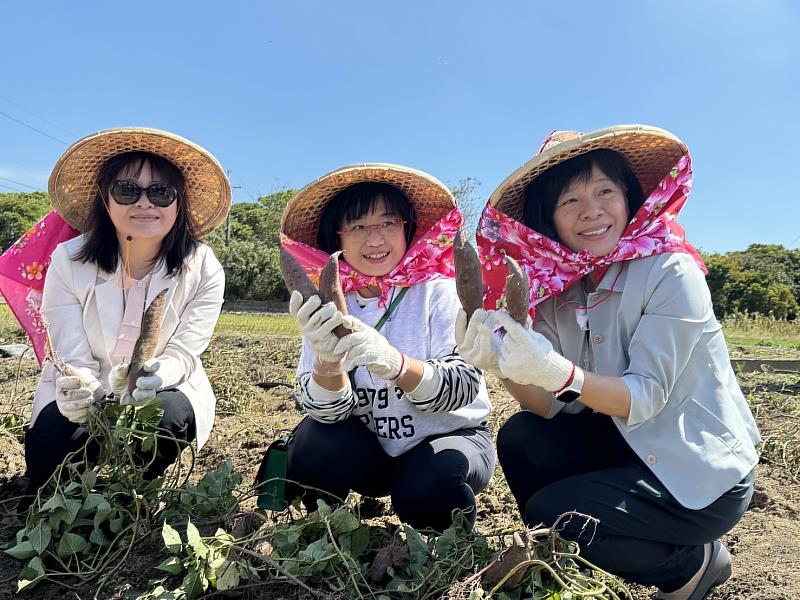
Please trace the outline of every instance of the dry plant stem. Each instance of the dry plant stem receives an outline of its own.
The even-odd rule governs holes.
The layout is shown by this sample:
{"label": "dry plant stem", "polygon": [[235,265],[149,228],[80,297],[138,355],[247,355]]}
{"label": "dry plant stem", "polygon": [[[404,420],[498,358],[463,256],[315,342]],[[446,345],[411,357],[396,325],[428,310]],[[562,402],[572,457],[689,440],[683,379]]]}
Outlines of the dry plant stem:
{"label": "dry plant stem", "polygon": [[137,528],[140,517],[142,497],[134,490],[131,491],[135,502],[136,511],[134,519],[133,530],[131,536],[131,540],[125,553],[121,558],[101,580],[94,597],[95,599],[99,597],[100,592],[110,578],[113,573],[117,571],[119,567],[123,564],[129,555],[137,539]]}
{"label": "dry plant stem", "polygon": [[312,588],[288,572],[275,560],[268,556],[257,553],[236,544],[231,544],[231,549],[257,559],[269,566],[275,569],[294,583],[306,591],[319,598],[326,598],[329,596],[326,592]]}
{"label": "dry plant stem", "polygon": [[160,326],[165,304],[167,289],[162,289],[155,297],[143,314],[140,334],[134,346],[128,372],[127,386],[130,391],[135,390],[137,379],[146,374],[143,368],[144,363],[153,357],[160,332]]}
{"label": "dry plant stem", "polygon": [[457,293],[468,320],[476,310],[482,307],[483,299],[481,280],[481,269],[480,260],[477,253],[464,235],[463,230],[459,229],[453,244],[453,251],[456,280]]}
{"label": "dry plant stem", "polygon": [[530,300],[529,295],[529,284],[527,276],[522,270],[519,265],[512,257],[505,255],[504,257],[508,268],[505,286],[506,304],[507,311],[514,320],[523,325],[527,324]]}
{"label": "dry plant stem", "polygon": [[[324,522],[328,533],[329,539],[336,553],[340,559],[345,565],[351,582],[355,591],[359,599],[364,597],[360,592],[350,567],[350,561],[354,561],[356,560],[351,557],[346,556],[341,550],[336,542],[335,537],[331,528],[329,519],[325,517]],[[369,591],[370,597],[375,598],[368,583],[361,572],[358,563],[356,562],[356,570]]]}
{"label": "dry plant stem", "polygon": [[[319,285],[319,290],[320,298],[323,304],[333,302],[339,312],[343,315],[348,315],[346,302],[341,283],[339,271],[339,261],[342,251],[337,251],[330,255],[323,268],[320,274]],[[334,329],[334,333],[337,337],[341,338],[351,332],[341,324]]]}

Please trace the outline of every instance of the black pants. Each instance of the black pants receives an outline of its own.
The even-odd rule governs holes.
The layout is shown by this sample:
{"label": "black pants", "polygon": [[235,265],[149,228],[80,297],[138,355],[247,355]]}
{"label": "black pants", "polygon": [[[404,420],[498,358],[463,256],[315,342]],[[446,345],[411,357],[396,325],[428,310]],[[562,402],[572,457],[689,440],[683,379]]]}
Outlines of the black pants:
{"label": "black pants", "polygon": [[[29,479],[27,496],[35,496],[39,488],[46,482],[68,454],[82,448],[87,442],[89,435],[86,427],[69,421],[59,411],[55,401],[44,407],[33,426],[26,432],[25,441],[26,475]],[[188,399],[182,392],[175,390],[166,390],[158,393],[164,413],[161,423],[161,427],[171,432],[176,439],[175,443],[170,443],[166,440],[160,440],[158,454],[149,467],[146,476],[150,478],[159,477],[173,463],[180,453],[195,437],[195,418],[193,409]],[[97,449],[89,449],[90,454],[95,453]]]}
{"label": "black pants", "polygon": [[[476,512],[475,497],[490,481],[494,469],[495,453],[489,432],[484,428],[470,428],[430,437],[398,457],[391,457],[381,447],[376,436],[356,416],[335,424],[324,424],[307,417],[296,429],[288,449],[288,479],[327,492],[334,497],[323,498],[328,501],[345,498],[351,489],[365,496],[391,496],[394,509],[400,519],[418,529],[431,528],[440,531],[450,527],[453,509],[465,510],[470,524],[474,523]],[[302,499],[309,510],[315,509],[318,495],[307,489]]]}
{"label": "black pants", "polygon": [[498,435],[498,457],[526,525],[552,524],[560,514],[574,510],[601,520],[590,544],[593,528],[582,529],[581,520],[574,519],[567,524],[562,535],[581,544],[581,552],[590,562],[625,579],[646,585],[653,585],[666,592],[673,591],[685,584],[702,565],[704,554],[703,545],[716,539],[733,528],[746,510],[754,489],[754,472],[750,474],[709,506],[700,510],[686,509],[676,500],[625,442],[610,417],[588,411],[576,415],[560,414],[548,421],[529,412],[518,412],[505,423]]}

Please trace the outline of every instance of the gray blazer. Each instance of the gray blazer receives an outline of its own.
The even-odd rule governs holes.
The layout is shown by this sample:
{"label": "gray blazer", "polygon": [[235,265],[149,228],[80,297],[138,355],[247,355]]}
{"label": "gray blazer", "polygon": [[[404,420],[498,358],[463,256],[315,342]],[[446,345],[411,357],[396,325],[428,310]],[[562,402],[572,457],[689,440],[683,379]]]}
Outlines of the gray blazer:
{"label": "gray blazer", "polygon": [[[712,503],[753,469],[759,459],[754,445],[761,441],[756,424],[732,370],[724,336],[713,312],[710,293],[703,274],[688,253],[667,253],[611,265],[595,292],[585,295],[580,283],[537,307],[535,329],[547,337],[558,352],[579,365],[586,334],[593,359],[594,373],[622,377],[631,392],[631,409],[628,419],[612,418],[627,443],[683,506],[698,510]],[[589,334],[582,332],[576,319],[575,306],[588,306]],[[553,398],[549,417],[565,407],[571,412],[584,406],[565,405]]]}

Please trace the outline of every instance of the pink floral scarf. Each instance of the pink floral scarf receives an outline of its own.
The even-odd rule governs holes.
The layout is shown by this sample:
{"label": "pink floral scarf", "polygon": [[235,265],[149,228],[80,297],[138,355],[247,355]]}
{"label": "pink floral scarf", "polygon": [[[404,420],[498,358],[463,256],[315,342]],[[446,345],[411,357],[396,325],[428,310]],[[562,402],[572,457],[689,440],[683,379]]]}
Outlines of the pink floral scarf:
{"label": "pink floral scarf", "polygon": [[37,359],[41,363],[46,355],[47,338],[45,324],[39,311],[46,273],[50,264],[52,252],[58,244],[78,236],[79,232],[68,225],[55,211],[51,211],[35,224],[18,240],[0,256],[0,291],[20,324],[31,340]]}
{"label": "pink floral scarf", "polygon": [[560,294],[590,272],[595,271],[599,280],[612,263],[636,259],[668,252],[682,252],[690,254],[701,269],[707,274],[707,269],[694,247],[686,240],[684,230],[675,220],[691,190],[692,177],[691,158],[685,154],[647,198],[624,232],[615,250],[603,257],[598,257],[585,250],[577,253],[529,228],[490,206],[485,207],[480,220],[477,237],[482,268],[484,291],[484,308],[497,309],[505,306],[504,292],[506,271],[503,255],[507,254],[514,258],[527,273],[530,283],[530,316],[535,319],[535,306],[549,298]]}
{"label": "pink floral scarf", "polygon": [[[345,292],[355,291],[370,286],[378,286],[380,290],[379,305],[386,305],[392,287],[409,287],[430,280],[455,277],[452,243],[463,219],[457,206],[444,216],[427,231],[412,242],[402,260],[386,275],[378,277],[367,276],[356,270],[343,260],[339,262],[342,285]],[[315,284],[318,285],[319,273],[330,255],[325,252],[281,234],[282,246],[295,257]]]}

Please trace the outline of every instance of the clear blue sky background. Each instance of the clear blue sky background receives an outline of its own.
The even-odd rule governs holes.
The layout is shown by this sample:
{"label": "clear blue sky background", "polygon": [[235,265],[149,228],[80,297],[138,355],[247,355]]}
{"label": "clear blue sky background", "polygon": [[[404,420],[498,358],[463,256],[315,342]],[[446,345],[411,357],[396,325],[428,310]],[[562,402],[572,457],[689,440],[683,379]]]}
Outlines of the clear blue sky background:
{"label": "clear blue sky background", "polygon": [[96,130],[123,125],[153,126],[182,134],[211,150],[231,173],[236,201],[248,201],[285,187],[299,187],[330,170],[355,161],[395,162],[422,169],[451,184],[469,176],[481,182],[476,197],[482,203],[499,183],[531,155],[551,129],[593,130],[613,124],[642,122],[669,129],[686,141],[694,157],[695,187],[681,218],[690,239],[703,250],[725,252],[764,242],[800,247],[800,196],[797,185],[800,150],[800,6],[795,0],[734,0],[436,1],[194,2],[163,0],[156,2],[5,2],[0,13],[0,173],[0,191],[29,189],[8,179],[43,190],[52,167],[68,143]]}

